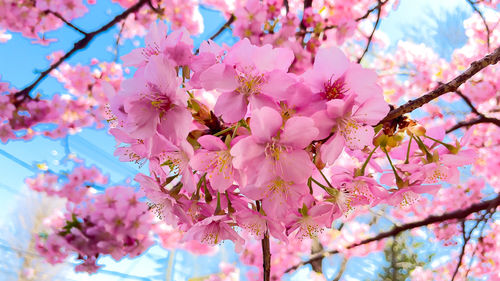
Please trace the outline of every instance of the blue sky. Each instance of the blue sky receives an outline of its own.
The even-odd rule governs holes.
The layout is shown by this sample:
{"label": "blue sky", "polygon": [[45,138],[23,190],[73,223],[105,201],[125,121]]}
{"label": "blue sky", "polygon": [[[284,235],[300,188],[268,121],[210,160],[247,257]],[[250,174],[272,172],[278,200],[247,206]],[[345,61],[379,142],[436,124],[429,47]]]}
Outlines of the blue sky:
{"label": "blue sky", "polygon": [[[0,210],[0,222],[6,222],[17,207],[22,197],[24,179],[34,175],[36,163],[46,163],[53,171],[63,171],[68,169],[62,160],[68,152],[76,154],[80,158],[85,159],[86,165],[96,165],[109,175],[112,183],[119,183],[132,178],[141,169],[136,165],[120,162],[113,156],[114,140],[106,131],[89,128],[76,135],[71,135],[61,140],[54,140],[43,137],[38,137],[31,141],[11,141],[6,144],[0,144],[0,204],[5,207]],[[426,0],[402,0],[399,8],[381,21],[380,29],[388,34],[393,44],[402,39],[412,39],[419,43],[424,42],[437,49],[438,53],[446,57],[449,45],[446,41],[453,41],[452,48],[465,43],[463,31],[458,26],[462,19],[468,17],[471,12],[465,1],[443,0],[438,1]],[[17,88],[22,88],[36,78],[34,71],[46,69],[49,64],[45,57],[56,50],[69,50],[81,35],[69,28],[65,27],[60,30],[48,33],[48,37],[59,38],[59,41],[48,46],[33,45],[19,34],[14,34],[11,40],[4,44],[0,44],[0,70],[1,80],[9,82]],[[140,259],[127,260],[117,264],[106,258],[106,270],[139,276],[152,276],[156,274],[165,274],[168,252],[156,246]],[[234,261],[235,257],[230,245],[224,244],[224,249],[217,257],[197,258],[183,251],[176,251],[175,280],[186,280],[186,265],[201,264],[197,267],[197,275],[204,275],[215,271],[218,260]],[[114,54],[106,50],[114,45],[114,36],[117,32],[116,28],[98,37],[84,50],[79,52],[68,61],[72,64],[88,64],[93,57],[109,61],[114,60]],[[90,6],[90,12],[85,17],[75,20],[74,24],[87,31],[91,31],[99,27],[121,11],[120,6],[99,0],[97,5]],[[194,40],[196,44],[209,37],[226,21],[218,13],[207,9],[201,9],[205,24],[205,32]],[[64,88],[53,78],[49,77],[36,88],[46,96],[50,96],[54,93],[64,93]],[[355,259],[349,263],[355,263],[370,272],[376,270],[381,255],[374,255],[371,259]],[[114,274],[103,272],[93,276],[92,280],[135,280]],[[225,32],[216,42],[235,42],[229,32]],[[129,41],[120,47],[120,54],[126,54],[133,48],[133,44]],[[356,280],[360,273],[349,270],[346,274],[346,280]],[[422,27],[422,34],[411,34],[412,27]],[[327,265],[325,272],[328,276],[333,276],[336,271]],[[292,280],[301,280],[301,276],[306,273],[307,269],[298,272]],[[75,280],[88,280],[86,275],[69,276]],[[440,17],[447,14],[452,15],[451,20],[440,22]]]}

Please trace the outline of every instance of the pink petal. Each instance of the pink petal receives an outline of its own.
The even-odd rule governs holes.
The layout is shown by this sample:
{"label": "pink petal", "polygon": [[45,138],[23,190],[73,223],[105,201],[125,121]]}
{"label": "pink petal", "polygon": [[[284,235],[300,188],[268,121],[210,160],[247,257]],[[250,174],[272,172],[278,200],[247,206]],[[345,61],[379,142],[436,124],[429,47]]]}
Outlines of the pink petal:
{"label": "pink petal", "polygon": [[258,141],[263,143],[271,141],[271,138],[276,135],[282,124],[282,119],[280,114],[275,110],[271,108],[267,107],[263,107],[260,109],[255,109],[252,113],[252,118],[250,122],[250,126],[252,134]]}
{"label": "pink petal", "polygon": [[336,122],[327,115],[327,111],[326,110],[322,110],[315,113],[310,117],[314,120],[315,126],[318,130],[318,134],[316,137],[316,139],[320,140],[325,138],[329,136]]}
{"label": "pink petal", "polygon": [[278,70],[270,72],[267,76],[267,81],[262,85],[261,89],[262,93],[263,93],[276,99],[277,100],[285,100],[288,95],[288,88],[295,83],[295,79],[293,79],[290,75],[285,72]]}
{"label": "pink petal", "polygon": [[331,47],[329,48],[320,48],[317,53],[314,62],[313,68],[316,73],[321,73],[325,74],[328,78],[332,78],[336,79],[343,75],[346,71],[350,65],[350,62],[341,50],[335,47]]}
{"label": "pink petal", "polygon": [[314,120],[308,117],[297,116],[289,119],[286,123],[284,127],[283,133],[281,134],[280,143],[294,147],[302,149],[309,145],[317,136],[319,134],[319,130],[315,126]]}
{"label": "pink petal", "polygon": [[336,134],[329,139],[326,143],[322,145],[320,149],[321,157],[322,161],[327,164],[333,164],[343,150],[345,144],[344,139],[338,132]]}
{"label": "pink petal", "polygon": [[206,90],[211,90],[216,89],[222,91],[232,91],[238,87],[237,74],[235,70],[231,67],[225,64],[214,64],[206,70],[200,75],[200,79],[201,83]]}
{"label": "pink petal", "polygon": [[232,147],[230,152],[233,157],[233,166],[238,169],[241,169],[245,167],[246,162],[250,161],[257,157],[264,154],[264,147],[261,145],[256,143],[253,137],[247,137],[242,139],[238,142]]}
{"label": "pink petal", "polygon": [[219,138],[212,135],[206,135],[199,137],[197,140],[203,148],[212,151],[226,150],[227,148],[223,141]]}
{"label": "pink petal", "polygon": [[236,122],[242,119],[245,115],[247,111],[247,102],[244,97],[244,96],[237,92],[233,91],[234,92],[226,92],[220,95],[216,102],[214,107],[214,111],[217,116],[222,116],[222,118],[225,122],[232,123]]}

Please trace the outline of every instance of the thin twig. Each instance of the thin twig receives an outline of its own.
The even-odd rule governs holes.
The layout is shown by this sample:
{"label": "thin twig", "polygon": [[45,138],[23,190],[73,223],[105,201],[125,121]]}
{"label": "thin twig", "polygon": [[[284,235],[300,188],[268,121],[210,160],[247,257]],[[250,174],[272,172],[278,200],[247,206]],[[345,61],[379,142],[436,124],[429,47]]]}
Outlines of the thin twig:
{"label": "thin twig", "polygon": [[490,37],[491,33],[489,27],[485,18],[481,11],[476,7],[476,4],[478,3],[475,3],[470,0],[466,0],[472,8],[481,18],[485,27],[487,34],[486,43],[487,41],[487,47],[488,53],[490,50]]}
{"label": "thin twig", "polygon": [[374,34],[379,24],[381,16],[381,9],[383,4],[382,3],[380,0],[378,0],[378,4],[376,8],[377,10],[377,18],[372,31],[369,37],[362,55],[358,58],[357,62],[360,63],[363,58],[368,51],[370,46],[373,39]]}
{"label": "thin twig", "polygon": [[123,21],[118,34],[117,37],[115,44],[115,56],[114,61],[117,62],[119,58],[119,46],[121,38],[121,36],[123,32],[126,22],[127,21]]}
{"label": "thin twig", "polygon": [[[374,7],[368,10],[363,16],[356,18],[356,20],[354,21],[358,22],[364,19],[368,18],[368,17],[371,13],[377,9],[379,9],[388,2],[388,0],[384,1],[378,1],[377,6]],[[380,5],[380,8],[379,7]]]}
{"label": "thin twig", "polygon": [[342,260],[339,270],[335,278],[332,279],[332,281],[339,281],[343,274],[346,268],[346,267],[348,260],[345,256]]}
{"label": "thin twig", "polygon": [[[489,218],[490,220],[493,215],[495,213],[490,210],[487,214],[487,217],[483,220],[484,222],[482,226],[481,227],[479,235],[477,239],[478,240],[478,244],[481,243],[485,226],[488,224]],[[467,280],[467,277],[472,267],[473,259],[477,250],[478,250],[478,246],[476,243],[476,247],[475,247],[473,252],[472,252],[468,267],[465,274],[464,279]]]}
{"label": "thin twig", "polygon": [[456,90],[455,93],[461,97],[466,103],[468,105],[472,112],[479,116],[483,116],[483,114],[478,111],[475,107],[470,99],[459,90]]}
{"label": "thin twig", "polygon": [[134,13],[139,10],[142,6],[148,2],[148,0],[139,0],[137,3],[118,15],[106,24],[100,28],[90,33],[86,33],[85,37],[75,43],[72,49],[63,56],[53,64],[49,68],[42,72],[38,78],[28,86],[23,89],[15,94],[16,99],[21,97],[21,101],[27,98],[29,98],[29,94],[50,72],[58,67],[62,63],[71,57],[75,53],[80,50],[85,48],[96,36],[106,31],[122,20],[123,20],[130,14]]}
{"label": "thin twig", "polygon": [[234,21],[237,18],[233,15],[235,14],[231,14],[230,18],[228,19],[224,25],[220,27],[218,31],[210,37],[210,40],[213,40],[217,38],[226,28],[230,28],[230,26]]}
{"label": "thin twig", "polygon": [[475,224],[470,230],[468,234],[466,234],[465,224],[465,220],[461,220],[462,232],[463,244],[461,248],[461,252],[460,253],[458,262],[453,274],[452,277],[451,281],[454,281],[455,278],[458,273],[460,267],[462,263],[464,254],[465,254],[465,249],[467,244],[471,238],[472,236],[473,231],[477,228],[480,222],[485,219],[485,218],[489,212],[485,212],[482,216],[480,220],[478,220]]}
{"label": "thin twig", "polygon": [[74,25],[63,17],[62,15],[57,12],[56,12],[49,10],[45,10],[44,13],[47,14],[51,14],[58,18],[59,19],[67,25],[72,28],[76,31],[84,35],[87,35],[87,32],[86,32]]}
{"label": "thin twig", "polygon": [[492,118],[483,115],[479,117],[468,121],[463,121],[459,122],[450,128],[446,130],[446,133],[449,133],[463,127],[469,127],[477,124],[486,123],[490,123],[494,124],[499,127],[500,127],[500,119]]}
{"label": "thin twig", "polygon": [[[375,236],[347,246],[345,249],[349,249],[397,235],[402,232],[412,229],[432,224],[455,219],[463,219],[471,214],[485,210],[491,210],[500,205],[500,195],[498,195],[493,199],[474,204],[464,209],[460,209],[440,215],[432,215],[420,221],[409,223],[391,228],[389,231],[380,233]],[[291,267],[286,270],[285,273],[295,270],[303,265],[308,264],[315,260],[321,259],[330,255],[339,253],[339,250],[331,250],[311,255],[309,259]]]}
{"label": "thin twig", "polygon": [[[216,39],[226,28],[230,28],[230,26],[236,19],[236,18],[233,13],[230,17],[209,39],[212,40]],[[198,54],[199,52],[199,47],[195,50],[194,54]]]}
{"label": "thin twig", "polygon": [[488,66],[496,64],[500,59],[500,47],[497,47],[494,52],[487,55],[479,60],[472,62],[470,67],[465,71],[452,80],[447,83],[442,84],[435,89],[424,95],[414,100],[411,100],[405,104],[389,112],[386,117],[379,122],[379,124],[395,119],[403,114],[411,112],[438,97],[447,93],[456,91],[460,85],[461,85],[477,73]]}

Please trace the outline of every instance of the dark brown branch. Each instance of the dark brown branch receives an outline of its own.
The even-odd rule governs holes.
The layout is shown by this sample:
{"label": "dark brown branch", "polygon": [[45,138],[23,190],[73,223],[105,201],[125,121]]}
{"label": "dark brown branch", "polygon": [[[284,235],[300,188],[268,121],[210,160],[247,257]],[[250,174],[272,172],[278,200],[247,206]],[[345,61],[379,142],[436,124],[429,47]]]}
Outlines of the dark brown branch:
{"label": "dark brown branch", "polygon": [[414,100],[411,100],[405,104],[389,112],[387,116],[378,123],[383,123],[395,119],[403,114],[411,112],[436,98],[437,98],[444,94],[456,91],[460,86],[477,73],[488,66],[496,64],[500,59],[500,47],[497,47],[494,52],[487,55],[479,60],[472,62],[469,68],[457,77],[447,83],[442,84],[435,89],[424,95]]}
{"label": "dark brown branch", "polygon": [[479,116],[483,116],[483,114],[478,111],[475,107],[470,99],[459,90],[456,90],[455,93],[461,97],[466,103],[468,105],[472,112]]}
{"label": "dark brown branch", "polygon": [[289,12],[289,4],[288,0],[284,0],[283,3],[284,1],[285,11],[286,9],[286,14],[290,13]]}
{"label": "dark brown branch", "polygon": [[377,18],[372,31],[369,37],[362,55],[358,58],[357,62],[360,63],[363,58],[368,51],[370,47],[371,43],[373,39],[374,34],[379,24],[381,16],[381,10],[383,3],[379,0],[378,0],[378,4],[376,8],[377,10]]}
{"label": "dark brown branch", "polygon": [[304,0],[303,5],[303,15],[302,19],[300,23],[300,30],[302,31],[301,34],[303,33],[304,35],[306,32],[306,27],[304,22],[305,18],[304,17],[306,9],[312,6],[312,0]]}
{"label": "dark brown branch", "polygon": [[45,10],[44,13],[47,14],[51,14],[58,18],[59,19],[67,25],[76,31],[84,35],[87,35],[87,33],[74,25],[57,12],[56,12],[49,10]]}
{"label": "dark brown branch", "polygon": [[81,39],[74,44],[73,48],[53,64],[49,68],[42,72],[38,78],[28,86],[23,89],[15,94],[16,98],[23,100],[29,97],[29,93],[52,71],[78,51],[83,49],[98,35],[106,31],[122,20],[123,20],[129,15],[139,10],[142,6],[148,2],[148,0],[139,0],[136,4],[132,6],[120,14],[106,24],[100,28],[92,32],[85,34],[84,38]]}
{"label": "dark brown branch", "polygon": [[[387,0],[385,1],[378,1],[377,6],[374,7],[370,9],[362,16],[356,19],[355,21],[358,22],[364,19],[368,18],[369,15],[374,11],[378,9],[379,9],[389,1]],[[380,5],[380,8],[379,7]]]}
{"label": "dark brown branch", "polygon": [[[374,7],[368,10],[367,11],[364,15],[359,17],[354,20],[357,22],[358,22],[367,18],[368,18],[369,15],[376,10],[378,10],[380,5],[380,8],[385,5],[388,1],[388,0],[384,1],[382,1]],[[333,25],[329,25],[324,28],[324,30],[328,30],[331,29],[336,28],[339,26]]]}
{"label": "dark brown branch", "polygon": [[[471,214],[485,210],[490,210],[495,208],[500,205],[500,195],[498,195],[493,199],[474,204],[464,209],[460,209],[440,215],[432,215],[420,221],[405,224],[399,226],[395,226],[389,231],[380,233],[375,236],[347,246],[346,249],[350,249],[356,247],[376,241],[395,236],[402,232],[412,229],[436,223],[445,222],[443,221],[458,219],[464,219]],[[285,273],[292,271],[315,260],[322,259],[327,256],[339,253],[339,250],[331,250],[311,255],[309,259],[291,267],[286,270]]]}
{"label": "dark brown branch", "polygon": [[[236,19],[236,18],[233,13],[230,17],[209,39],[212,40],[216,39],[226,28],[230,28],[230,26]],[[195,50],[194,54],[198,54],[199,52],[199,47]]]}
{"label": "dark brown branch", "polygon": [[452,127],[447,130],[446,129],[446,133],[449,133],[463,127],[469,127],[477,124],[486,123],[490,123],[494,124],[499,127],[500,127],[500,119],[493,118],[484,116],[485,115],[481,115],[480,117],[467,121],[463,121],[459,122]]}
{"label": "dark brown branch", "polygon": [[263,262],[263,280],[266,281],[270,281],[271,258],[270,247],[269,235],[267,231],[266,232],[263,239],[262,240]]}
{"label": "dark brown branch", "polygon": [[306,9],[312,6],[312,4],[313,0],[304,0],[303,7],[304,12],[305,10]]}
{"label": "dark brown branch", "polygon": [[481,18],[485,27],[485,28],[487,35],[486,41],[487,43],[487,49],[489,52],[490,48],[490,38],[491,32],[488,25],[486,20],[483,14],[482,13],[476,6],[477,3],[475,3],[470,0],[466,0],[472,8]]}
{"label": "dark brown branch", "polygon": [[487,213],[484,220],[482,221],[484,222],[480,230],[479,236],[478,236],[477,240],[478,242],[475,247],[473,251],[469,260],[469,264],[467,269],[465,273],[464,280],[467,280],[467,277],[472,267],[473,259],[477,251],[479,246],[479,245],[477,244],[482,243],[483,233],[485,228],[488,223],[489,220],[493,215],[495,213],[490,210],[491,211]]}
{"label": "dark brown branch", "polygon": [[465,226],[465,222],[462,220],[461,224],[462,230],[462,234],[463,242],[460,253],[458,262],[453,274],[452,277],[451,281],[453,281],[455,278],[462,263],[463,257],[465,253],[465,249],[470,237],[467,237],[466,232]]}
{"label": "dark brown branch", "polygon": [[210,40],[213,40],[219,36],[225,29],[230,27],[230,26],[234,21],[236,18],[232,13],[229,19],[228,19],[224,25],[220,27],[218,31],[210,37]]}
{"label": "dark brown branch", "polygon": [[458,262],[453,274],[452,277],[451,281],[454,281],[455,278],[458,273],[460,266],[462,265],[463,257],[465,253],[465,249],[467,244],[471,238],[472,236],[473,231],[477,228],[481,221],[483,221],[489,213],[490,212],[486,212],[481,216],[480,220],[476,221],[476,222],[472,228],[470,229],[468,234],[467,235],[466,230],[465,221],[463,220],[461,221],[462,233],[463,242],[460,253]]}

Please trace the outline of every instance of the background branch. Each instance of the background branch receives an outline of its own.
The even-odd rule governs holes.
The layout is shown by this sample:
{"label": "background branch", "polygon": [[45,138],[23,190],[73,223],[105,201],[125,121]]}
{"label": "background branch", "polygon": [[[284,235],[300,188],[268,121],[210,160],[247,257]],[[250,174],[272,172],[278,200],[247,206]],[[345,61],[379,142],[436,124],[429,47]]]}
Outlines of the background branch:
{"label": "background branch", "polygon": [[500,119],[493,118],[484,116],[485,115],[481,115],[480,117],[467,121],[463,121],[459,122],[452,127],[447,130],[446,129],[446,133],[449,133],[463,127],[469,127],[477,124],[486,123],[490,123],[494,124],[499,127],[500,127]]}
{"label": "background branch", "polygon": [[500,59],[500,47],[497,47],[494,52],[487,55],[479,60],[472,62],[469,68],[457,77],[447,83],[442,84],[435,89],[424,95],[416,99],[412,100],[389,112],[385,118],[378,123],[380,124],[395,119],[403,114],[411,112],[438,97],[447,93],[456,91],[460,85],[461,85],[477,73],[488,66],[496,64]]}
{"label": "background branch", "polygon": [[486,40],[487,44],[487,50],[490,51],[490,35],[491,33],[489,27],[485,18],[481,11],[476,7],[476,3],[475,3],[470,0],[466,0],[472,8],[481,18],[485,27],[486,33],[487,31],[487,36]]}
{"label": "background branch", "polygon": [[[485,210],[495,209],[496,207],[500,205],[500,195],[498,195],[493,199],[474,204],[464,209],[457,210],[440,215],[432,215],[420,221],[405,224],[399,226],[395,226],[389,231],[380,233],[375,236],[347,246],[345,249],[349,249],[376,241],[395,236],[398,234],[407,230],[445,221],[455,219],[463,219],[471,214]],[[331,250],[311,255],[309,259],[291,267],[286,270],[285,273],[292,271],[315,260],[322,259],[330,255],[339,253],[339,250]]]}
{"label": "background branch", "polygon": [[44,13],[47,14],[51,14],[58,18],[59,19],[67,25],[75,30],[80,33],[84,35],[87,35],[87,33],[74,25],[70,22],[68,21],[61,15],[57,12],[56,12],[49,10],[45,10]]}
{"label": "background branch", "polygon": [[372,31],[369,37],[362,55],[358,58],[357,63],[360,63],[363,58],[369,49],[370,46],[373,39],[374,34],[379,24],[381,15],[381,10],[383,3],[379,0],[378,0],[378,4],[376,8],[377,10],[377,18]]}
{"label": "background branch", "polygon": [[96,36],[106,31],[122,20],[123,20],[130,14],[134,13],[139,10],[142,6],[148,2],[148,0],[139,0],[137,3],[118,15],[106,24],[100,28],[92,32],[85,34],[84,38],[81,39],[74,44],[73,48],[53,64],[49,68],[42,72],[38,78],[33,82],[29,85],[20,91],[15,94],[15,97],[22,101],[29,97],[30,92],[53,70],[55,69],[62,63],[71,57],[75,53],[80,50],[85,48]]}

